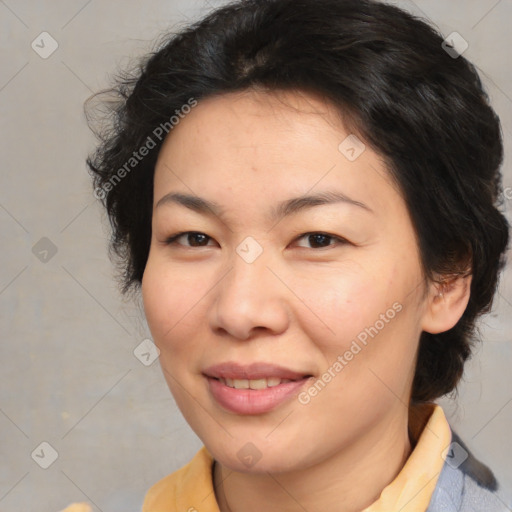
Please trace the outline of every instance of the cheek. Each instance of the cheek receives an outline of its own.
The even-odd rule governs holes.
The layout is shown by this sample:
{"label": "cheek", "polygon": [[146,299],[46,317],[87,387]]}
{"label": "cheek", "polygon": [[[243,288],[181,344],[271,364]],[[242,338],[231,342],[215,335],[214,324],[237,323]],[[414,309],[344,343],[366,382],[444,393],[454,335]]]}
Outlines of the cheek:
{"label": "cheek", "polygon": [[[142,282],[142,294],[146,318],[155,343],[163,353],[171,348],[173,340],[191,337],[185,334],[194,328],[193,319],[201,308],[201,300],[205,294],[205,286],[200,279],[192,279],[161,261],[156,258],[148,259]],[[182,343],[172,348],[178,351]]]}
{"label": "cheek", "polygon": [[191,421],[189,414],[193,409],[193,405],[190,401],[190,393],[194,388],[194,382],[190,370],[194,366],[199,349],[198,341],[194,339],[193,333],[197,330],[197,315],[204,315],[201,300],[205,293],[205,287],[200,285],[200,280],[192,281],[184,276],[183,272],[178,272],[169,267],[165,262],[159,262],[157,258],[150,258],[147,263],[142,282],[142,292],[145,314],[154,342],[160,351],[159,361],[166,382],[178,406],[187,420]]}
{"label": "cheek", "polygon": [[363,271],[348,273],[328,283],[321,279],[315,281],[315,285],[307,288],[305,282],[301,293],[307,293],[308,303],[315,314],[297,315],[302,329],[322,353],[325,370],[343,376],[336,381],[343,389],[350,382],[350,390],[358,382],[361,393],[365,389],[385,388],[375,375],[379,376],[401,395],[414,365],[414,359],[419,335],[416,296],[410,293],[410,286],[399,269],[390,265],[386,272],[379,270],[374,273]]}
{"label": "cheek", "polygon": [[368,327],[379,321],[381,314],[386,314],[396,300],[395,294],[392,290],[398,288],[391,277],[383,280],[382,275],[392,276],[394,272],[370,272],[366,269],[354,266],[350,268],[346,268],[341,272],[334,272],[330,270],[324,273],[316,273],[314,281],[310,277],[296,283],[297,296],[305,298],[304,302],[307,307],[301,316],[297,311],[296,318],[301,323],[304,330],[316,331],[311,333],[311,339],[325,346],[342,349]]}

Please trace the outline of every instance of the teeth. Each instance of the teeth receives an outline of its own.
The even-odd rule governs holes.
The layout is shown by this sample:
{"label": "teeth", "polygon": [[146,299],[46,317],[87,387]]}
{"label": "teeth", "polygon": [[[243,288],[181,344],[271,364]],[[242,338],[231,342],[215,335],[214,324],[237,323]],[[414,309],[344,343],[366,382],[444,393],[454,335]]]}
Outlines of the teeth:
{"label": "teeth", "polygon": [[233,384],[234,388],[239,389],[249,389],[250,387],[250,383],[251,381],[244,379],[233,379]]}
{"label": "teeth", "polygon": [[[264,389],[268,387],[267,384],[267,380],[265,379],[257,379],[255,380],[249,380],[248,383],[250,389]],[[248,382],[246,381],[245,381],[243,382]]]}
{"label": "teeth", "polygon": [[219,378],[219,381],[231,388],[240,389],[252,389],[254,390],[265,389],[268,387],[273,387],[283,383],[291,382],[291,379],[283,379],[275,377],[269,377],[271,378],[254,379],[250,380],[246,379],[239,379]]}

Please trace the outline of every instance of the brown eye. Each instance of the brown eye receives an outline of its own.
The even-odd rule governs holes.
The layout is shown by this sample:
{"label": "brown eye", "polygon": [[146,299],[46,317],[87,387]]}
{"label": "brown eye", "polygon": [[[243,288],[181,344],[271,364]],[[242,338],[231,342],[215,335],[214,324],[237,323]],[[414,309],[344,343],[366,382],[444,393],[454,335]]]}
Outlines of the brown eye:
{"label": "brown eye", "polygon": [[[173,235],[165,240],[165,245],[182,245],[186,247],[204,247],[208,245],[205,242],[212,239],[207,235],[200,232],[189,231],[187,232],[183,232]],[[176,243],[181,239],[186,240],[190,245],[180,243]]]}
{"label": "brown eye", "polygon": [[309,248],[317,249],[315,248],[324,248],[328,247],[333,246],[333,244],[329,242],[333,241],[337,244],[334,245],[348,243],[347,241],[339,237],[327,233],[317,232],[310,233],[305,233],[297,238],[296,241],[306,237],[307,242],[312,245]]}

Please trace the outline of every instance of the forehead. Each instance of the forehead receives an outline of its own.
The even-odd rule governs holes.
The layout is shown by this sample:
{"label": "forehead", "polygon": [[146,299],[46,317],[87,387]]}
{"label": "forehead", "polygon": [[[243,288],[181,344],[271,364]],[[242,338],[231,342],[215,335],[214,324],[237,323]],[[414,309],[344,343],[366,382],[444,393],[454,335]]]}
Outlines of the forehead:
{"label": "forehead", "polygon": [[330,104],[303,92],[279,91],[266,92],[251,90],[223,94],[200,100],[197,105],[169,134],[162,149],[169,145],[175,146],[182,143],[186,138],[189,145],[196,144],[198,151],[222,140],[223,145],[229,145],[233,148],[258,150],[261,146],[283,148],[300,139],[308,138],[311,145],[319,141],[311,139],[312,131],[317,131],[324,139],[330,131],[335,143],[345,131],[340,120],[340,113]]}
{"label": "forehead", "polygon": [[[341,186],[344,193],[355,196],[362,194],[378,203],[388,201],[384,188],[390,188],[390,177],[381,158],[375,153],[355,134],[351,134],[343,125],[340,114],[333,106],[317,97],[295,92],[275,92],[246,91],[226,94],[201,100],[196,107],[179,122],[168,135],[160,151],[155,174],[155,202],[171,188],[188,193],[221,195],[226,192],[228,201],[233,202],[233,193],[244,191],[254,197],[261,193],[277,202],[283,196],[298,195]],[[347,137],[350,143],[356,142],[355,150],[362,153],[354,160],[346,153]],[[240,202],[247,201],[251,197],[241,197]],[[388,194],[393,195],[393,190],[387,190]]]}

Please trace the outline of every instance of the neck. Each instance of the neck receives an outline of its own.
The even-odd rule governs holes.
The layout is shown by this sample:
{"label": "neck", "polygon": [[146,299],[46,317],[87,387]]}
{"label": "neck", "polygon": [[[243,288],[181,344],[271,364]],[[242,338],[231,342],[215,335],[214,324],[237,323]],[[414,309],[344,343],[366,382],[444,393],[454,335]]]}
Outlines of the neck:
{"label": "neck", "polygon": [[382,490],[393,481],[402,468],[411,452],[411,447],[407,427],[407,409],[404,415],[391,423],[372,430],[348,447],[333,454],[313,466],[285,472],[257,474],[232,471],[216,462],[214,469],[214,482],[217,500],[221,512],[259,512],[263,510],[270,512],[314,512],[331,509],[341,512],[359,512],[374,503],[379,497]]}

